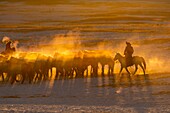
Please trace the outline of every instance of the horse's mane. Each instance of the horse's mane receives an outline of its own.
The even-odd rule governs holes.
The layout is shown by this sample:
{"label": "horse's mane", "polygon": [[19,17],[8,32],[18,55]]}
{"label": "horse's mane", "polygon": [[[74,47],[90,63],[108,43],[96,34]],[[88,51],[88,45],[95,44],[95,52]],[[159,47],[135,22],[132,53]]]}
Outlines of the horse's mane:
{"label": "horse's mane", "polygon": [[119,53],[115,53],[118,55],[122,57],[125,57]]}

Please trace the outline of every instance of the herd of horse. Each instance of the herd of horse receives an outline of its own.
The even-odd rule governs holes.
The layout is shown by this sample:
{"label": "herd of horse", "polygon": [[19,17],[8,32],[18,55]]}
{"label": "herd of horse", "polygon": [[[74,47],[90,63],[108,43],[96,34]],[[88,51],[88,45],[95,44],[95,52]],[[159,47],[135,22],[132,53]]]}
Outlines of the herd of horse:
{"label": "herd of horse", "polygon": [[[75,55],[67,55],[59,53],[55,53],[53,56],[49,56],[38,53],[20,52],[22,53],[17,53],[17,57],[12,55],[13,56],[8,56],[0,55],[0,75],[2,79],[3,82],[9,82],[12,84],[16,82],[25,83],[23,82],[27,81],[31,83],[43,80],[47,80],[51,78],[53,72],[53,68],[55,68],[55,77],[53,78],[63,77],[61,78],[82,77],[88,73],[93,76],[97,76],[99,72],[99,63],[101,66],[101,72],[103,76],[105,74],[104,73],[106,65],[107,65],[108,75],[113,75],[115,62],[118,59],[121,65],[120,71],[119,75],[124,67],[129,74],[130,74],[127,67],[129,67],[126,64],[125,57],[121,56],[118,52],[114,58],[112,55],[102,54],[104,53],[88,52],[78,52],[73,54]],[[143,69],[144,75],[145,73],[146,65],[145,60],[141,57],[135,56],[132,61],[136,68],[134,74],[135,74],[138,68],[138,64]],[[91,67],[90,69],[87,67]]]}

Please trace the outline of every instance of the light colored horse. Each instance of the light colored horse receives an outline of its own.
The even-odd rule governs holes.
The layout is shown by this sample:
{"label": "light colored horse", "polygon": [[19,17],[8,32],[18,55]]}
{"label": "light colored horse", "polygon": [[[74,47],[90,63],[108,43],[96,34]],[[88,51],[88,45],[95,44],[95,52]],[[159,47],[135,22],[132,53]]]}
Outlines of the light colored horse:
{"label": "light colored horse", "polygon": [[130,73],[128,69],[126,69],[130,66],[136,65],[135,66],[135,70],[133,75],[137,72],[138,68],[138,64],[142,69],[145,76],[146,64],[146,63],[143,57],[135,56],[133,57],[131,65],[127,65],[126,62],[125,56],[124,58],[120,53],[117,53],[115,56],[114,61],[118,60],[120,62],[121,66],[119,74],[120,75],[124,67],[130,76]]}

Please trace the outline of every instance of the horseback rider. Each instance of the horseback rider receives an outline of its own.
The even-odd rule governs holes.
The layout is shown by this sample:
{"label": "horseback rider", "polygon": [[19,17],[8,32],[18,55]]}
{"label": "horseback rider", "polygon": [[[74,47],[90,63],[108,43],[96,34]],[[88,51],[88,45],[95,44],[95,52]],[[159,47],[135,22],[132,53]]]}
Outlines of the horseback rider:
{"label": "horseback rider", "polygon": [[1,53],[4,54],[11,54],[16,51],[16,48],[12,46],[14,45],[11,45],[14,43],[9,39],[4,41],[6,45],[5,51]]}
{"label": "horseback rider", "polygon": [[126,65],[131,65],[132,63],[132,55],[134,52],[134,50],[130,43],[131,42],[126,42],[127,45],[124,51],[124,53],[126,60]]}
{"label": "horseback rider", "polygon": [[7,40],[6,45],[5,51],[7,51],[11,50],[11,47],[12,41],[8,41]]}

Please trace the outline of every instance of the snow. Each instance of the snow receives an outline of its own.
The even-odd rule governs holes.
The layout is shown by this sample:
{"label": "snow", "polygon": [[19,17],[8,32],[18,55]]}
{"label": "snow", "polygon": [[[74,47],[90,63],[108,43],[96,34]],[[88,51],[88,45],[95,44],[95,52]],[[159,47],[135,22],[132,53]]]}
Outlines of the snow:
{"label": "snow", "polygon": [[143,79],[145,77],[141,76],[134,76],[130,82],[127,76],[123,77],[122,81],[119,82],[115,81],[113,76],[82,78],[54,80],[53,86],[49,81],[44,81],[40,83],[32,84],[21,84],[17,83],[13,85],[7,84],[0,84],[0,112],[109,112],[107,113],[114,112],[129,112],[133,113],[140,112],[170,112],[169,86],[169,77],[166,76],[166,78],[154,77],[154,75],[149,76],[151,78]]}

